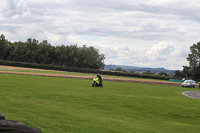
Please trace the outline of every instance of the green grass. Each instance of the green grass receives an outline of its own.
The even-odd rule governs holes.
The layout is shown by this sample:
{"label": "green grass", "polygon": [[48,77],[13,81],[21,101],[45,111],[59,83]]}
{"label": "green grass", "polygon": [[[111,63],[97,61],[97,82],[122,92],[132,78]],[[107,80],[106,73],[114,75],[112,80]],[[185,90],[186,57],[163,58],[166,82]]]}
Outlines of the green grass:
{"label": "green grass", "polygon": [[91,88],[92,81],[88,80],[83,80],[59,78],[32,76],[22,75],[0,74],[0,104],[1,102],[0,113],[4,114],[7,120],[21,121],[27,124],[27,125],[40,128],[45,133],[102,133],[169,133],[173,132],[178,133],[198,133],[200,129],[200,100],[186,97],[182,95],[182,92],[190,90],[199,90],[195,89],[167,86],[151,85],[127,83],[109,82],[103,82],[104,88]]}

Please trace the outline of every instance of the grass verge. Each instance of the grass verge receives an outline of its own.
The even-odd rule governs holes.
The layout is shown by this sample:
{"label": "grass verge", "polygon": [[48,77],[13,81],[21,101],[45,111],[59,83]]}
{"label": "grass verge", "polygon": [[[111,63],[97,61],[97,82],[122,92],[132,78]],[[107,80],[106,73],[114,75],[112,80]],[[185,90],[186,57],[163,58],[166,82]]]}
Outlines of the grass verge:
{"label": "grass verge", "polygon": [[0,74],[0,101],[1,105],[0,112],[4,114],[7,120],[12,120],[21,121],[27,124],[27,125],[40,128],[45,133],[64,133],[68,132],[75,133],[100,133],[104,132],[109,133],[113,132],[118,133],[131,133],[135,132],[142,133],[152,133],[156,132],[163,133],[173,132],[180,133],[186,133],[190,132],[195,133],[199,132],[200,128],[200,111],[199,113],[200,105],[198,99],[189,98],[182,95],[182,92],[190,90],[198,90],[194,89],[177,87],[128,83],[108,82],[104,82],[104,88],[91,88],[92,81],[86,80],[69,79],[61,78],[46,77],[22,75]]}

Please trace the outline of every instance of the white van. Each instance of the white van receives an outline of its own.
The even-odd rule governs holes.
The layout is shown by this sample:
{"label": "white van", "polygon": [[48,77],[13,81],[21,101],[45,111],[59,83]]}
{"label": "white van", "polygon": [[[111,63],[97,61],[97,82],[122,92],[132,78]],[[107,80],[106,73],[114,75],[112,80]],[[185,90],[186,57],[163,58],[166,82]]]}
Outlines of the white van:
{"label": "white van", "polygon": [[186,80],[182,83],[182,87],[188,87],[195,88],[196,86],[196,82],[193,80]]}

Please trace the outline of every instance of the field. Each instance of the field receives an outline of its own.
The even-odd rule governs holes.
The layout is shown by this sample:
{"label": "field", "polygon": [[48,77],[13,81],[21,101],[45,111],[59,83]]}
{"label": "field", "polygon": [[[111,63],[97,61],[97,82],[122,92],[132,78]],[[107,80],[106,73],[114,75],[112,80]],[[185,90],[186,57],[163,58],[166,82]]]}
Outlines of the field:
{"label": "field", "polygon": [[64,133],[68,132],[75,133],[113,133],[167,133],[171,132],[182,133],[197,133],[200,129],[200,105],[198,99],[189,98],[182,95],[182,92],[189,90],[198,90],[196,89],[183,88],[174,86],[167,86],[129,83],[104,81],[104,88],[95,88],[91,87],[92,81],[90,80],[63,78],[22,75],[8,74],[0,74],[0,87],[1,91],[0,96],[0,101],[1,105],[0,112],[4,114],[7,120],[14,120],[23,122],[29,126],[40,128],[45,133]]}

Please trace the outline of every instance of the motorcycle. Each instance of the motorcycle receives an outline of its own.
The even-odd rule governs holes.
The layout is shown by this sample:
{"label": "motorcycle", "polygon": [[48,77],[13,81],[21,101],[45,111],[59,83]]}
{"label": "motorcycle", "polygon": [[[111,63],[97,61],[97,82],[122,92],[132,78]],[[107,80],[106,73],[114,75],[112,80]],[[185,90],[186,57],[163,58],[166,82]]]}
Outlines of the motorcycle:
{"label": "motorcycle", "polygon": [[93,78],[93,82],[92,87],[103,87],[102,81],[100,81],[99,76],[98,78],[97,76]]}

